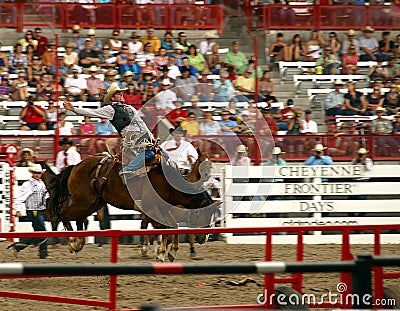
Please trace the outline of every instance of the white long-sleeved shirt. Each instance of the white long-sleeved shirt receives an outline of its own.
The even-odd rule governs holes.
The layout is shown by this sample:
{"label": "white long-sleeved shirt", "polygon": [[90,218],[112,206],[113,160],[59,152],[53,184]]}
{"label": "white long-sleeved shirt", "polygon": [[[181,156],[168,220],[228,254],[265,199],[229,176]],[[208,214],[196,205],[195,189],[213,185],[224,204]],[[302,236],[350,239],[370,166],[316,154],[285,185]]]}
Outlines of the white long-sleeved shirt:
{"label": "white long-sleeved shirt", "polygon": [[73,165],[75,165],[81,162],[81,155],[75,150],[71,148],[70,147],[67,151],[66,149],[66,155],[64,150],[59,151],[56,158],[56,166],[58,170],[59,171],[61,171],[64,167],[65,169],[65,158],[67,158],[67,160],[68,166]]}
{"label": "white long-sleeved shirt", "polygon": [[22,205],[24,202],[27,210],[44,210],[46,207],[46,200],[49,196],[46,187],[44,183],[41,179],[37,180],[33,178],[28,179],[30,180],[25,181],[22,185],[18,194],[15,198],[14,202],[14,206],[15,212],[22,212]]}
{"label": "white long-sleeved shirt", "polygon": [[169,160],[175,162],[180,169],[191,169],[191,164],[187,156],[192,156],[194,160],[193,161],[197,160],[198,154],[196,150],[192,144],[186,141],[181,140],[178,148],[175,139],[163,142],[160,147],[166,152],[167,152],[169,156]]}

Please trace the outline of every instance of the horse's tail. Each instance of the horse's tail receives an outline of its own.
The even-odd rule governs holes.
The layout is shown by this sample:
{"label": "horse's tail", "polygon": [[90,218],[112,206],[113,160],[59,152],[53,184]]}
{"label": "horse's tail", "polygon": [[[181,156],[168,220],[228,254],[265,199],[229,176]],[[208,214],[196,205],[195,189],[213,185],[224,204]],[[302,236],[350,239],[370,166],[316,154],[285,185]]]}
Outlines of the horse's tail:
{"label": "horse's tail", "polygon": [[61,211],[68,203],[70,196],[68,189],[68,180],[71,174],[71,172],[74,167],[73,165],[63,169],[61,173],[57,175],[57,180],[56,178],[53,187],[53,197],[51,201],[50,199],[49,206],[50,210],[57,216],[60,221],[61,219]]}

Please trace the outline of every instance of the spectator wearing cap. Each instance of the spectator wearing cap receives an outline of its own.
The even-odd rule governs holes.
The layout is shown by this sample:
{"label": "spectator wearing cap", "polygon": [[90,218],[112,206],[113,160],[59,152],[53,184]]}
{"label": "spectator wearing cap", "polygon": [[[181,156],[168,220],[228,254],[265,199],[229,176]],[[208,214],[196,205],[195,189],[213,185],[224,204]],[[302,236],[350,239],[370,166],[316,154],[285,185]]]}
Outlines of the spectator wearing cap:
{"label": "spectator wearing cap", "polygon": [[76,66],[71,69],[72,73],[72,77],[68,77],[65,79],[64,86],[65,94],[67,97],[68,101],[86,101],[86,98],[87,99],[85,95],[87,88],[87,80],[79,75],[79,70]]}
{"label": "spectator wearing cap", "polygon": [[103,45],[101,40],[96,38],[95,37],[95,30],[92,28],[88,30],[87,37],[88,38],[84,40],[90,39],[90,47],[92,51],[96,53],[100,53]]}
{"label": "spectator wearing cap", "polygon": [[73,141],[67,138],[64,138],[60,140],[59,145],[61,146],[62,150],[61,150],[57,153],[56,160],[56,168],[58,169],[59,173],[67,167],[72,165],[76,165],[81,162],[81,155],[77,152],[75,148],[73,148]]}
{"label": "spectator wearing cap", "polygon": [[[177,66],[175,61],[175,57],[174,55],[170,55],[168,61],[168,69],[169,71],[167,76],[176,81],[177,77],[181,76],[181,73],[178,66]],[[174,84],[176,84],[175,82]]]}
{"label": "spectator wearing cap", "polygon": [[359,41],[360,51],[360,61],[366,61],[377,60],[378,57],[385,61],[389,59],[388,55],[387,55],[380,53],[379,49],[379,45],[378,41],[371,35],[374,33],[374,29],[370,26],[366,26],[362,31],[363,32],[363,36],[361,37]]}
{"label": "spectator wearing cap", "polygon": [[198,94],[197,93],[197,80],[195,77],[191,76],[189,71],[186,67],[182,70],[182,74],[180,77],[176,79],[176,90],[177,96],[184,100],[185,101],[190,101],[192,95]]}
{"label": "spectator wearing cap", "polygon": [[383,31],[382,34],[382,38],[379,42],[379,50],[381,54],[386,55],[389,57],[393,55],[394,55],[394,47],[395,49],[394,40],[393,42],[390,38],[390,32],[388,31]]}
{"label": "spectator wearing cap", "polygon": [[183,102],[180,100],[177,100],[173,101],[174,108],[171,111],[166,114],[167,119],[173,124],[175,128],[179,127],[182,121],[186,120],[188,116],[186,110],[183,109]]}
{"label": "spectator wearing cap", "polygon": [[160,116],[163,116],[176,108],[174,104],[177,100],[177,96],[176,93],[170,90],[171,84],[170,79],[166,78],[159,83],[161,90],[157,95],[156,102],[156,108]]}
{"label": "spectator wearing cap", "polygon": [[79,25],[73,25],[72,30],[72,38],[68,38],[68,42],[70,42],[73,44],[73,48],[75,53],[79,54],[81,50],[83,50],[85,47],[85,38],[81,37],[80,36],[80,29],[81,29]]}
{"label": "spectator wearing cap", "polygon": [[[173,79],[170,77],[169,76],[169,69],[167,65],[164,65],[159,68],[160,74],[161,75],[157,78],[157,82],[160,84],[164,79],[168,79],[170,83],[170,87],[174,87],[175,85],[175,79]],[[177,67],[176,65],[175,67]],[[178,70],[179,72],[179,69]]]}
{"label": "spectator wearing cap", "polygon": [[74,51],[74,46],[72,42],[67,42],[65,46],[65,50],[66,50],[63,56],[63,62],[66,67],[68,67],[72,65],[78,65],[79,63],[79,57],[77,53],[75,52]]}
{"label": "spectator wearing cap", "polygon": [[304,111],[305,113],[305,120],[304,118],[301,122],[303,126],[303,129],[299,131],[301,132],[299,133],[306,134],[314,134],[312,135],[318,134],[318,127],[317,123],[313,120],[312,121],[313,113],[312,115],[312,110],[308,109]]}
{"label": "spectator wearing cap", "polygon": [[123,87],[128,89],[123,93],[124,101],[125,99],[125,104],[133,106],[136,110],[137,110],[141,109],[143,105],[142,100],[142,96],[140,92],[137,84],[136,81],[130,81]]}
{"label": "spectator wearing cap", "polygon": [[160,68],[161,66],[169,64],[168,63],[168,57],[166,48],[162,46],[158,51],[158,55],[155,57],[154,61],[154,65],[156,68]]}
{"label": "spectator wearing cap", "polygon": [[87,84],[87,101],[92,102],[97,102],[101,101],[106,90],[105,89],[103,82],[98,78],[96,76],[98,69],[96,66],[91,66],[89,69],[90,77],[86,78]]}
{"label": "spectator wearing cap", "polygon": [[14,73],[25,72],[26,69],[28,65],[26,56],[22,51],[22,47],[20,43],[17,43],[14,47],[14,53],[10,54],[9,57],[8,66],[9,64],[10,73]]}
{"label": "spectator wearing cap", "polygon": [[[239,92],[241,94],[236,96],[237,100],[240,101],[254,100],[256,91],[255,86],[255,79],[251,78],[252,71],[248,68],[243,74],[238,77],[235,84],[235,87]],[[264,101],[261,95],[258,95],[258,102]]]}
{"label": "spectator wearing cap", "polygon": [[115,29],[112,32],[112,37],[108,40],[108,44],[110,47],[112,51],[117,51],[119,52],[122,47],[123,42],[119,39],[119,34],[120,34],[119,30]]}
{"label": "spectator wearing cap", "polygon": [[191,75],[197,78],[199,77],[199,72],[196,68],[196,67],[190,64],[189,59],[188,57],[183,57],[182,60],[182,65],[178,67],[181,73],[184,68],[189,70],[190,74]]}
{"label": "spectator wearing cap", "polygon": [[131,36],[130,37],[132,41],[128,42],[128,49],[130,54],[137,54],[142,51],[143,47],[143,43],[139,40],[140,36],[136,33],[138,32],[132,32]]}
{"label": "spectator wearing cap", "polygon": [[155,57],[155,53],[152,52],[152,43],[150,42],[148,42],[144,44],[144,46],[143,51],[137,54],[136,56],[136,60],[138,65],[143,68],[146,64],[146,60],[151,60],[149,61],[154,62]]}
{"label": "spectator wearing cap", "polygon": [[191,106],[187,107],[186,110],[188,114],[193,113],[195,114],[197,119],[200,120],[202,120],[204,116],[204,111],[199,107],[198,106],[199,97],[196,95],[192,95],[190,99],[191,103]]}
{"label": "spectator wearing cap", "polygon": [[30,96],[27,100],[25,107],[23,107],[21,111],[20,116],[24,124],[20,129],[25,131],[30,130],[46,130],[45,117],[45,113],[44,109],[37,105],[35,105],[33,96]]}
{"label": "spectator wearing cap", "polygon": [[40,56],[44,53],[46,49],[49,42],[48,38],[42,35],[42,30],[40,27],[36,27],[34,31],[34,37],[37,41],[38,42],[36,50],[36,53]]}
{"label": "spectator wearing cap", "polygon": [[129,71],[133,73],[133,79],[138,83],[142,82],[143,76],[143,71],[141,67],[136,61],[136,56],[133,54],[128,54],[126,59],[126,63],[118,66],[119,70],[120,76],[124,76],[125,72]]}
{"label": "spectator wearing cap", "polygon": [[172,54],[172,55],[174,58],[175,64],[179,67],[183,65],[183,58],[187,57],[187,55],[184,51],[184,47],[180,44],[176,44],[175,47],[175,53]]}
{"label": "spectator wearing cap", "polygon": [[354,45],[356,48],[356,53],[359,54],[359,40],[355,38],[356,34],[356,33],[353,29],[349,29],[346,34],[348,36],[342,42],[342,46],[341,51],[342,55],[346,54],[348,52],[350,45]]}
{"label": "spectator wearing cap", "polygon": [[[378,107],[375,111],[377,116],[377,118],[372,121],[371,126],[371,133],[374,135],[391,135],[393,132],[393,125],[390,120],[383,118],[386,111],[386,109],[382,107]],[[376,144],[377,146],[375,155],[380,156],[389,157],[393,152],[397,152],[399,145],[396,139],[392,138],[381,137],[375,139]]]}
{"label": "spectator wearing cap", "polygon": [[225,70],[220,72],[220,79],[218,79],[214,80],[213,87],[213,92],[215,93],[214,100],[214,101],[219,102],[228,102],[229,100],[232,96],[234,92],[234,89],[232,83],[228,78],[229,77],[229,73]]}
{"label": "spectator wearing cap", "polygon": [[25,72],[23,71],[24,72],[19,72],[17,78],[12,82],[11,89],[11,94],[12,92],[11,98],[16,101],[23,101],[27,100],[29,95],[28,88],[28,81],[27,81]]}
{"label": "spectator wearing cap", "polygon": [[279,129],[280,130],[288,130],[288,125],[290,121],[295,115],[294,102],[292,99],[288,99],[287,101],[286,108],[282,109],[280,113],[281,117],[278,123]]}
{"label": "spectator wearing cap", "polygon": [[92,50],[91,45],[91,40],[87,38],[86,40],[85,38],[85,47],[79,54],[79,64],[83,69],[84,73],[87,73],[88,69],[93,65],[97,65],[97,64],[100,60],[98,56],[98,53]]}
{"label": "spectator wearing cap", "polygon": [[312,156],[311,156],[306,160],[304,164],[307,165],[312,166],[329,165],[333,165],[333,161],[331,157],[326,155],[324,155],[324,150],[328,149],[321,144],[316,144],[314,148],[312,150]]}
{"label": "spectator wearing cap", "polygon": [[163,46],[166,50],[167,55],[170,56],[173,52],[174,54],[175,48],[175,43],[171,32],[166,32],[164,35],[164,40],[162,40],[161,45],[162,48]]}
{"label": "spectator wearing cap", "polygon": [[348,82],[347,84],[348,90],[348,94],[347,92],[344,96],[344,104],[346,109],[342,111],[343,116],[344,115],[371,115],[371,114],[368,110],[367,112],[367,107],[368,103],[364,95],[360,92],[356,90],[356,86],[354,82]]}
{"label": "spectator wearing cap", "polygon": [[34,47],[35,51],[36,51],[38,43],[38,42],[35,38],[34,40],[34,35],[32,30],[27,30],[25,34],[25,37],[19,40],[18,43],[21,44],[22,48],[22,51],[26,52],[26,47],[30,44],[32,44]]}
{"label": "spectator wearing cap", "polygon": [[238,41],[234,41],[229,51],[223,56],[224,66],[228,68],[228,70],[231,75],[232,79],[235,79],[237,73],[238,74],[240,75],[243,74],[248,66],[248,62],[246,57],[244,53],[240,51],[239,52],[240,46],[240,45]]}
{"label": "spectator wearing cap", "polygon": [[344,93],[340,90],[344,87],[344,83],[341,79],[337,79],[334,83],[334,91],[331,92],[326,95],[324,103],[324,107],[325,111],[326,119],[327,120],[334,116],[342,114],[342,111],[346,109],[344,105]]}
{"label": "spectator wearing cap", "polygon": [[316,66],[319,67],[323,67],[323,74],[330,75],[328,74],[334,75],[339,73],[340,62],[335,54],[332,53],[332,49],[330,46],[326,46],[323,53],[319,57],[316,61]]}
{"label": "spectator wearing cap", "polygon": [[153,54],[156,54],[159,50],[161,46],[161,40],[157,37],[154,34],[155,31],[153,27],[148,27],[147,30],[147,35],[142,37],[142,39],[141,40],[144,47],[146,46],[146,44],[150,43],[150,47],[149,52]]}

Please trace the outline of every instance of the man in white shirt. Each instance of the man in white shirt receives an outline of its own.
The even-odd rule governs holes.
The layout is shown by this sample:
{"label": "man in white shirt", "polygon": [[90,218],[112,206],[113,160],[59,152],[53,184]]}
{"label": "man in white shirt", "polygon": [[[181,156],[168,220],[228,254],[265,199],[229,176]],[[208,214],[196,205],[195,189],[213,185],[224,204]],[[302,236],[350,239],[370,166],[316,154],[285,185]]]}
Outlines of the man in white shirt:
{"label": "man in white shirt", "polygon": [[64,139],[60,140],[59,144],[62,148],[62,150],[58,152],[56,159],[56,167],[58,170],[60,172],[67,167],[71,165],[75,165],[81,162],[81,156],[73,147],[72,149],[73,142],[67,138],[62,138]]}
{"label": "man in white shirt", "polygon": [[186,131],[179,127],[175,129],[170,129],[170,132],[173,138],[173,139],[164,142],[159,146],[169,155],[169,160],[176,163],[181,172],[184,176],[188,174],[191,169],[191,165],[197,160],[198,154],[196,150],[192,144],[182,139],[186,135]]}
{"label": "man in white shirt", "polygon": [[168,65],[167,65],[169,70],[168,74],[168,78],[169,77],[175,80],[177,79],[177,77],[181,76],[181,73],[178,66],[176,65],[175,64],[175,60],[176,60],[174,56],[172,55],[170,55],[168,59]]}
{"label": "man in white shirt", "polygon": [[73,77],[68,77],[65,79],[64,86],[67,96],[68,100],[71,101],[86,101],[86,97],[85,95],[87,88],[87,82],[84,78],[79,76],[79,69],[75,67],[72,70]]}
{"label": "man in white shirt", "polygon": [[177,98],[176,93],[172,91],[169,89],[171,84],[169,79],[167,78],[168,79],[163,79],[160,84],[161,88],[161,91],[157,94],[156,99],[157,97],[156,107],[159,112],[160,115],[164,115],[168,113],[172,110],[176,108],[173,102],[177,100]]}
{"label": "man in white shirt", "polygon": [[312,119],[312,112],[310,109],[306,109],[308,110],[305,110],[305,119],[301,121],[303,125],[303,129],[299,131],[301,132],[299,133],[306,134],[317,134],[318,132],[318,127],[317,123],[313,120]]}

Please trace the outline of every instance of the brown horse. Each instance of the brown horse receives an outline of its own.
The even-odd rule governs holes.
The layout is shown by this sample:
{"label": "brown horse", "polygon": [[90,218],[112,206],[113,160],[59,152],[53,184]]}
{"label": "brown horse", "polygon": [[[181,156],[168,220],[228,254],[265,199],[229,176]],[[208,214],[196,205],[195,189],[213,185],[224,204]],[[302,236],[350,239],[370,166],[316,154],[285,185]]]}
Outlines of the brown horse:
{"label": "brown horse", "polygon": [[[93,156],[85,160],[68,170],[63,180],[64,184],[57,189],[68,188],[68,197],[58,209],[52,211],[63,223],[67,230],[72,230],[71,221],[83,222],[84,219],[100,209],[107,203],[121,209],[130,210],[135,209],[147,213],[143,218],[148,217],[154,228],[161,228],[176,227],[176,224],[182,221],[204,225],[210,224],[216,211],[217,204],[214,204],[207,192],[185,185],[189,191],[185,192],[177,190],[167,182],[166,173],[173,179],[177,179],[181,176],[179,171],[171,167],[162,167],[158,164],[148,172],[146,177],[127,181],[127,186],[123,183],[119,175],[122,165],[114,158],[106,156]],[[143,203],[143,210],[139,210],[132,199],[129,191],[131,187],[139,189]],[[79,238],[70,238],[70,251],[77,252],[83,248],[85,239]],[[164,262],[168,237],[163,236],[161,250],[157,260]]]}
{"label": "brown horse", "polygon": [[[188,181],[195,185],[199,187],[203,187],[203,183],[210,179],[211,175],[212,167],[212,163],[208,154],[204,152],[202,155],[201,150],[197,149],[199,156],[197,160],[193,164],[192,168],[186,177]],[[209,236],[204,234],[200,235],[196,235],[190,234],[189,236],[190,250],[190,254],[192,258],[196,256],[194,245],[196,240],[200,245],[206,242]],[[171,246],[168,256],[170,261],[173,261],[175,257],[179,247],[179,239],[178,235],[174,235]],[[148,251],[148,247],[150,244],[149,236],[145,235],[142,248],[142,255],[146,256]],[[143,219],[141,225],[141,229],[147,229],[149,223],[148,219]]]}

